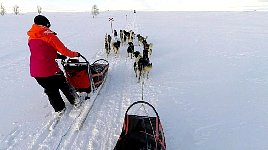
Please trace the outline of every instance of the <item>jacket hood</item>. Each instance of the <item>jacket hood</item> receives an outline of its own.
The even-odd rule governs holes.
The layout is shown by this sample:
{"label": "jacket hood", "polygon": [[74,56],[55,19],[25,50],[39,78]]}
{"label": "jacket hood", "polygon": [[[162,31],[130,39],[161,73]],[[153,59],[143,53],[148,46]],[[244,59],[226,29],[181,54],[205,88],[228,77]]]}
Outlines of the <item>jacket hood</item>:
{"label": "jacket hood", "polygon": [[33,24],[31,28],[27,33],[27,35],[31,38],[38,38],[54,34],[56,33],[52,31],[48,28],[44,26],[40,25]]}

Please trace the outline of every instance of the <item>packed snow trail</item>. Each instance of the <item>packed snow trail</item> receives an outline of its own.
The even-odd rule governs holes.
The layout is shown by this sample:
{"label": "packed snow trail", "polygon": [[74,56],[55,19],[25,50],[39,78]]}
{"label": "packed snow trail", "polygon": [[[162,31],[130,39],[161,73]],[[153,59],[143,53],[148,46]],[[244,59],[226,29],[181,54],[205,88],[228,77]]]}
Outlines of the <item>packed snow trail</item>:
{"label": "packed snow trail", "polygon": [[[132,103],[136,101],[142,100],[142,83],[137,83],[137,79],[134,72],[133,67],[134,59],[127,58],[127,54],[126,52],[127,46],[121,44],[119,55],[116,57],[112,51],[110,55],[109,54],[108,61],[110,65],[108,77],[106,82],[96,102],[83,127],[79,132],[71,134],[66,139],[61,145],[60,149],[96,149],[100,150],[113,149],[115,145],[121,131],[125,112],[128,107]],[[150,79],[145,79],[144,84],[144,99],[149,102],[153,104],[157,101],[156,94],[158,91],[154,88],[155,84],[149,83],[153,81]],[[130,20],[130,23],[126,26],[129,30],[133,29],[136,25],[135,21],[136,17],[134,15],[134,20]],[[141,51],[142,48],[136,46],[135,49]],[[133,43],[137,43],[136,39]],[[136,27],[135,30],[139,30]]]}
{"label": "packed snow trail", "polygon": [[[97,100],[82,129],[71,137],[65,139],[71,139],[66,141],[60,149],[65,149],[69,148],[74,149],[113,149],[114,145],[115,145],[119,135],[121,132],[124,115],[127,108],[131,103],[136,101],[141,100],[141,84],[137,82],[133,68],[133,59],[126,58],[126,53],[122,53],[119,58],[108,59],[111,65],[106,83],[103,88]],[[154,88],[149,88],[151,89],[145,87],[145,99],[150,102],[157,100],[154,96],[155,94]],[[147,80],[145,84],[151,80]]]}

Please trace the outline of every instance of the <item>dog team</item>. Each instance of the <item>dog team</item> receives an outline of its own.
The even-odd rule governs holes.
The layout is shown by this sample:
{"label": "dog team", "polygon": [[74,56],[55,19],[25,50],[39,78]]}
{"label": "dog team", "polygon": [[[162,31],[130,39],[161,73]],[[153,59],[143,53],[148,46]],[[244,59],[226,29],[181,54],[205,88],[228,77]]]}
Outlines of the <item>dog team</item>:
{"label": "dog team", "polygon": [[[133,58],[134,57],[135,59],[133,67],[134,67],[134,71],[138,80],[139,83],[142,77],[143,78],[149,78],[149,72],[151,71],[152,67],[152,63],[151,63],[149,58],[152,54],[152,50],[153,44],[147,42],[147,36],[145,37],[139,34],[135,35],[135,34],[132,30],[128,31],[124,30],[120,30],[119,37],[119,38],[116,30],[114,30],[113,33],[114,38],[112,38],[112,36],[108,34],[105,35],[105,40],[104,45],[107,56],[107,58],[110,54],[112,49],[116,57],[117,56],[119,55],[119,49],[121,45],[128,45],[127,50],[127,57]],[[134,48],[134,40],[137,36],[138,46],[143,46],[143,52],[135,51]]]}

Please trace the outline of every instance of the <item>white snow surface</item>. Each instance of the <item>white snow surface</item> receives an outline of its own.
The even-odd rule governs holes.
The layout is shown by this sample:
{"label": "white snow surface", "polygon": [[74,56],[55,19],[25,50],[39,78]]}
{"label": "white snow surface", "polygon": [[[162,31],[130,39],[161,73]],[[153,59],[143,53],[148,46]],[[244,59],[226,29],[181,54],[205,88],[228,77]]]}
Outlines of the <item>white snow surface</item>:
{"label": "white snow surface", "polygon": [[[61,140],[61,129],[68,123],[62,123],[59,130],[55,129],[51,135],[45,127],[53,116],[53,111],[43,90],[29,74],[29,49],[27,43],[28,37],[26,33],[30,28],[36,14],[29,13],[16,16],[11,14],[0,17],[0,58],[1,62],[0,67],[0,115],[0,149],[56,149],[59,141],[61,141],[59,149],[74,149],[105,150],[113,149],[121,132],[125,112],[128,106],[134,102],[142,99],[142,82],[138,83],[133,70],[133,59],[127,58],[126,45],[122,46],[118,58],[113,55],[106,58],[104,51],[104,37],[106,33],[111,34],[111,25],[108,18],[113,17],[112,28],[118,30],[122,29],[131,30],[144,36],[148,36],[148,42],[153,44],[153,52],[150,58],[153,66],[148,79],[144,79],[144,100],[152,104],[158,112],[163,126],[168,150],[268,150],[268,41],[268,13],[255,11],[215,12],[139,12],[135,14],[131,11],[110,11],[101,13],[93,19],[90,13],[44,13],[50,20],[52,29],[69,49],[80,52],[91,62],[100,58],[108,59],[110,66],[108,75],[105,83],[91,110],[82,128],[78,131],[72,131]],[[141,47],[135,45],[135,49],[141,51]],[[67,108],[71,108],[70,104],[66,102]]]}

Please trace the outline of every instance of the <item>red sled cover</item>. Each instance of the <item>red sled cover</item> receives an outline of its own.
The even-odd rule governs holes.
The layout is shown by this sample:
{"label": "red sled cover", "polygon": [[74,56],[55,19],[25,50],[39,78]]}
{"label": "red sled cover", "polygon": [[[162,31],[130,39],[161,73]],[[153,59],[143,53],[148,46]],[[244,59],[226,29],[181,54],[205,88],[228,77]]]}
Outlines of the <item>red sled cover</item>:
{"label": "red sled cover", "polygon": [[73,66],[67,65],[65,68],[66,76],[67,80],[77,91],[84,92],[90,92],[90,87],[91,85],[89,76],[88,72],[88,68],[87,65]]}
{"label": "red sled cover", "polygon": [[79,60],[77,59],[69,59],[63,66],[64,68],[66,77],[68,82],[79,92],[87,92],[87,93],[91,92],[91,80],[92,78],[95,88],[98,88],[103,82],[108,71],[109,65],[108,61],[104,60],[105,59],[100,59],[96,61],[91,65],[87,62],[89,61],[83,62],[79,62]]}

